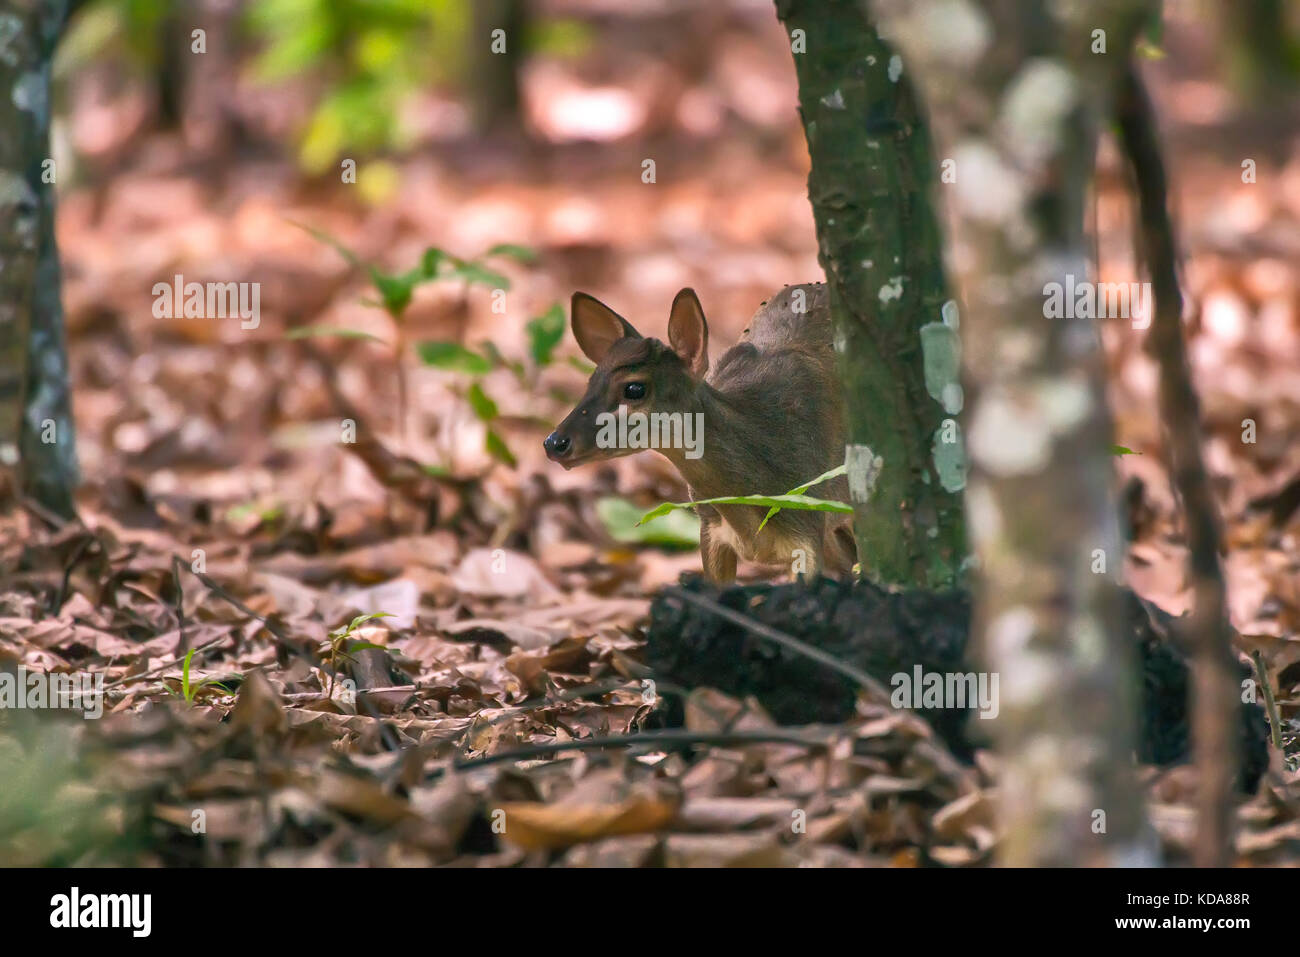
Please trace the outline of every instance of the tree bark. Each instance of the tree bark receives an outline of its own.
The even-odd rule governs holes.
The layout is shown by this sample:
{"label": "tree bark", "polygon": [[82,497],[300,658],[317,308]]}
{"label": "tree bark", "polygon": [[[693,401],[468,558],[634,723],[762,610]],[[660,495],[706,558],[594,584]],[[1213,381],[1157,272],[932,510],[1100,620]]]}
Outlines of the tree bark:
{"label": "tree bark", "polygon": [[54,168],[49,149],[52,56],[68,10],[65,0],[7,0],[0,4],[0,137],[0,469],[16,472],[17,491],[62,517],[71,517],[77,473],[60,285],[60,268],[54,231]]}
{"label": "tree bark", "polygon": [[899,56],[879,37],[862,4],[851,0],[776,0],[777,12],[789,32],[799,85],[800,109],[812,162],[808,186],[819,242],[819,258],[828,281],[845,398],[849,476],[858,551],[864,574],[877,584],[940,588],[957,584],[967,555],[961,494],[965,481],[965,455],[957,418],[963,407],[957,310],[946,289],[940,236],[929,193],[934,168],[929,137]]}
{"label": "tree bark", "polygon": [[1228,866],[1232,857],[1235,784],[1241,757],[1236,753],[1239,684],[1220,557],[1222,542],[1218,510],[1201,454],[1199,402],[1191,379],[1182,333],[1182,295],[1178,280],[1177,257],[1173,226],[1166,206],[1167,186],[1154,112],[1135,67],[1129,67],[1120,94],[1119,121],[1121,138],[1133,168],[1139,201],[1142,244],[1154,288],[1153,317],[1145,346],[1160,370],[1159,403],[1173,487],[1185,511],[1194,607],[1186,628],[1195,656],[1193,729],[1198,777],[1198,831],[1194,854],[1198,866]]}
{"label": "tree bark", "polygon": [[[1099,0],[1086,4],[1034,4],[979,0],[874,0],[882,32],[898,44],[926,102],[942,158],[953,160],[956,181],[939,190],[952,218],[954,263],[964,296],[963,320],[969,412],[967,442],[972,467],[965,500],[981,579],[976,606],[976,645],[987,667],[1000,675],[1002,710],[995,729],[1003,759],[1001,779],[1002,862],[1010,865],[1151,864],[1157,854],[1133,775],[1134,703],[1129,693],[1132,656],[1120,619],[1114,576],[1121,562],[1102,357],[1093,315],[1050,309],[1050,283],[1088,282],[1084,203],[1099,128],[1123,73],[1144,8],[1135,0]],[[1095,52],[1098,30],[1106,52]]]}
{"label": "tree bark", "polygon": [[1295,84],[1300,40],[1292,34],[1287,0],[1253,0],[1249,3],[1218,6],[1214,10],[1223,39],[1217,46],[1219,56],[1233,86],[1253,102],[1265,105],[1284,106]]}
{"label": "tree bark", "polygon": [[[519,129],[521,101],[519,78],[528,21],[527,10],[523,0],[475,0],[473,8],[472,69],[468,90],[477,129],[484,133]],[[493,52],[491,37],[493,30],[504,30],[505,52]]]}

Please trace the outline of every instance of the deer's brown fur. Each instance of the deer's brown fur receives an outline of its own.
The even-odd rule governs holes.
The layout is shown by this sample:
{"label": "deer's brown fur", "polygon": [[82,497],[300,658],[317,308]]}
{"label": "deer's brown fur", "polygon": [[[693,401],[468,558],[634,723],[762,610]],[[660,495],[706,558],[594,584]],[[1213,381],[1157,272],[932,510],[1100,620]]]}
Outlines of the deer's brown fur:
{"label": "deer's brown fur", "polygon": [[[702,456],[691,459],[683,448],[658,448],[680,470],[694,500],[743,494],[782,494],[843,462],[845,440],[827,291],[821,283],[786,287],[761,306],[736,344],[709,371],[707,323],[694,291],[683,288],[674,301],[669,320],[669,344],[641,336],[632,325],[598,301],[581,293],[574,295],[572,321],[578,344],[596,365],[584,397],[546,442],[549,456],[566,467],[630,453],[636,449],[597,448],[597,416],[626,404],[628,411],[701,413],[703,424]],[[737,559],[801,569],[810,575],[848,572],[856,558],[848,514],[783,509],[758,533],[765,509],[748,506],[701,506],[703,566],[709,578],[722,582],[734,578]],[[810,490],[810,495],[848,501],[847,481],[842,476]],[[629,383],[644,383],[645,398],[629,400],[624,393]]]}

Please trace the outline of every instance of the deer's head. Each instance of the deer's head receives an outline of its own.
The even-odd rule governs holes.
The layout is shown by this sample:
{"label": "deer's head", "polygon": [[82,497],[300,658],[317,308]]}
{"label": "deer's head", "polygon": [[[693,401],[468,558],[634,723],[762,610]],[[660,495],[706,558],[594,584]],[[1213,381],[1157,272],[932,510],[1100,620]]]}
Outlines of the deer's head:
{"label": "deer's head", "polygon": [[574,335],[583,353],[596,365],[581,401],[543,442],[548,457],[567,468],[583,463],[616,457],[640,450],[597,440],[606,414],[617,415],[620,405],[629,413],[687,413],[695,407],[694,396],[708,368],[708,328],[699,300],[692,289],[684,288],[674,298],[668,324],[668,344],[641,335],[630,323],[601,302],[581,292],[572,297],[571,319]]}

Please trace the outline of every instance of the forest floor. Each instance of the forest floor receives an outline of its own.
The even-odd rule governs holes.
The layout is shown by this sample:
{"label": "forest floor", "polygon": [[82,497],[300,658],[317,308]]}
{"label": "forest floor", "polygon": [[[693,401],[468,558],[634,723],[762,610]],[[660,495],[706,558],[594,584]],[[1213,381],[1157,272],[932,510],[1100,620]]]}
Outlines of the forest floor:
{"label": "forest floor", "polygon": [[[606,143],[574,142],[559,106],[532,109],[530,140],[442,142],[391,166],[393,187],[304,182],[287,161],[255,155],[195,160],[173,135],[140,136],[62,195],[59,224],[83,486],[79,522],[60,526],[30,509],[0,517],[0,661],[42,670],[103,672],[107,682],[104,718],[0,725],[0,762],[9,769],[0,802],[0,861],[198,864],[982,864],[995,844],[991,754],[957,765],[912,716],[864,702],[858,719],[822,732],[828,749],[787,742],[529,753],[528,748],[638,731],[654,704],[639,664],[650,595],[700,565],[697,550],[636,542],[623,516],[687,496],[673,469],[651,452],[567,473],[544,460],[540,441],[582,392],[584,375],[565,360],[534,368],[525,324],[580,289],[606,300],[646,333],[662,336],[672,296],[684,285],[699,291],[717,348],[733,341],[756,306],[782,284],[820,279],[788,50],[777,23],[744,16],[721,24],[726,40],[697,74],[647,71],[655,43],[589,69],[624,97],[581,101],[582,77],[541,69],[527,78],[534,104],[573,102],[615,131]],[[1184,248],[1189,340],[1208,438],[1206,452],[1227,527],[1226,567],[1240,652],[1260,652],[1290,735],[1300,724],[1300,151],[1261,119],[1224,133],[1243,113],[1225,92],[1159,63],[1152,80],[1169,143]],[[1140,323],[1108,319],[1101,329],[1111,365],[1117,442],[1135,451],[1116,463],[1134,536],[1124,572],[1133,588],[1176,615],[1187,608],[1184,553],[1154,412],[1154,366],[1143,356]],[[420,288],[404,322],[406,341],[490,342],[508,362],[480,375],[429,366],[406,354],[409,414],[399,422],[392,322],[370,304],[367,276],[295,224],[327,230],[365,259],[400,272],[432,244],[469,257],[503,241],[535,248],[537,262],[501,266],[511,281],[504,314],[493,311],[491,290],[446,283]],[[1238,859],[1251,865],[1300,862],[1300,782],[1278,753],[1258,793],[1239,809]],[[180,274],[188,281],[260,282],[261,321],[155,318],[153,286]],[[1184,859],[1194,827],[1189,768],[1143,769],[1154,824],[1171,859]],[[1098,208],[1103,279],[1134,281],[1131,201],[1109,155]],[[759,710],[702,690],[687,700],[687,727],[701,733],[772,728]],[[517,464],[492,457],[471,385],[498,406],[492,425]],[[343,328],[382,339],[289,339],[304,326]],[[86,141],[105,118],[73,112],[71,134]],[[331,674],[337,665],[363,688],[353,699]],[[642,158],[656,159],[657,182],[642,183]],[[1257,160],[1257,182],[1242,183],[1243,158]],[[340,441],[352,417],[363,442]],[[559,355],[578,355],[567,330]]]}

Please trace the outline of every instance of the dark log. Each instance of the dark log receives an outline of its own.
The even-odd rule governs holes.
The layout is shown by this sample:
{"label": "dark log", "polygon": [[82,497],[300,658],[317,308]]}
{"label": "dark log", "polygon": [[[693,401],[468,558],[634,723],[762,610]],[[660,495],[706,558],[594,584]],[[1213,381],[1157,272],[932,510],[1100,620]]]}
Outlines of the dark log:
{"label": "dark log", "polygon": [[[819,648],[892,688],[893,675],[911,674],[918,664],[925,673],[965,673],[978,670],[967,656],[970,619],[970,597],[963,592],[885,591],[867,582],[849,583],[823,578],[811,584],[713,586],[696,576],[686,576],[678,587]],[[710,686],[737,697],[754,696],[777,722],[788,725],[847,721],[853,714],[857,686],[850,679],[675,595],[670,588],[652,602],[646,660],[656,677],[685,687]],[[1180,621],[1125,589],[1122,597],[1128,638],[1134,645],[1138,661],[1139,761],[1164,766],[1185,762],[1189,756],[1190,732],[1188,698],[1190,679]],[[1259,704],[1241,704],[1237,728],[1243,760],[1237,786],[1252,794],[1268,762],[1266,720]],[[975,747],[985,744],[984,721],[970,717],[970,710],[919,710],[956,756],[968,761]],[[681,722],[680,702],[670,700],[662,717],[670,726]],[[1238,663],[1241,679],[1249,677],[1249,668]]]}

